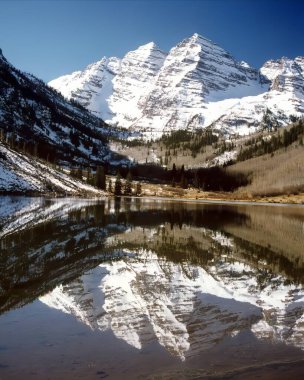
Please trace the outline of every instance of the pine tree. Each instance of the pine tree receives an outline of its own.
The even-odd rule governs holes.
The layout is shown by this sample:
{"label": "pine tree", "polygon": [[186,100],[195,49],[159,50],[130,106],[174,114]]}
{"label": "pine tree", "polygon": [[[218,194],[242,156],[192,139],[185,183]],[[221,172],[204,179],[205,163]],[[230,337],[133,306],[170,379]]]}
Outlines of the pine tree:
{"label": "pine tree", "polygon": [[180,182],[180,186],[185,189],[188,187],[188,181],[184,173],[182,173]]}
{"label": "pine tree", "polygon": [[172,179],[172,184],[175,188],[176,176],[177,172],[175,163],[173,163],[172,172],[172,176],[171,181]]}
{"label": "pine tree", "polygon": [[81,180],[83,179],[83,173],[81,168],[78,168],[76,171],[75,175],[76,177],[77,178]]}
{"label": "pine tree", "polygon": [[196,188],[199,188],[199,181],[197,169],[194,174],[193,186]]}
{"label": "pine tree", "polygon": [[108,185],[108,191],[109,193],[113,193],[112,181],[110,178]]}
{"label": "pine tree", "polygon": [[87,178],[86,180],[87,184],[92,184],[92,177],[90,168],[88,168],[87,171]]}
{"label": "pine tree", "polygon": [[139,196],[140,196],[142,191],[142,187],[140,182],[139,181],[136,185],[136,195]]}
{"label": "pine tree", "polygon": [[128,174],[127,174],[125,186],[124,193],[126,195],[132,195],[132,176],[130,170],[129,170]]}
{"label": "pine tree", "polygon": [[38,156],[38,144],[39,143],[35,142],[33,150],[33,156],[36,157]]}
{"label": "pine tree", "polygon": [[96,171],[95,182],[95,186],[100,189],[105,190],[106,188],[106,183],[104,169],[102,166],[98,166]]}
{"label": "pine tree", "polygon": [[122,193],[122,189],[121,176],[119,172],[118,171],[116,178],[114,190],[114,195],[116,196],[120,196]]}

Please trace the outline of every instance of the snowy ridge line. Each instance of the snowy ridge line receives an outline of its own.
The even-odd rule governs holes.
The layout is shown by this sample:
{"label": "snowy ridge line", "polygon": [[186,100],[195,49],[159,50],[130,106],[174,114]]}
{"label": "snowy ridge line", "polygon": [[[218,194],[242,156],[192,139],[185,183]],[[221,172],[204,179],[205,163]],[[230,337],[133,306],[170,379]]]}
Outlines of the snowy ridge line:
{"label": "snowy ridge line", "polygon": [[259,71],[243,61],[238,62],[225,50],[211,41],[195,33],[192,37],[185,39],[167,53],[162,51],[152,42],[126,54],[122,59],[111,57],[92,64],[83,70],[53,80],[48,83],[69,98],[73,98],[111,124],[126,128],[135,133],[142,133],[144,139],[154,139],[178,129],[193,130],[211,125],[220,129],[227,134],[237,134],[244,135],[255,132],[267,110],[271,111],[280,125],[285,126],[290,122],[290,116],[304,116],[304,57],[298,57],[293,60],[284,57],[276,61],[267,61]]}

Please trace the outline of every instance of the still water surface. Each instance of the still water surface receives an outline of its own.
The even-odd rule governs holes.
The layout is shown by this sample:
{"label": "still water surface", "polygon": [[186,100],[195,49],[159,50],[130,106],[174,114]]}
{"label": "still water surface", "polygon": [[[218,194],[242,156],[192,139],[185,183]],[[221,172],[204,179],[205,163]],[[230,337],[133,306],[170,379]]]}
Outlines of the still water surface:
{"label": "still water surface", "polygon": [[300,206],[283,207],[248,205],[224,205],[132,199],[98,201],[70,199],[55,200],[0,197],[0,379],[223,379],[254,379],[258,377],[268,379],[301,379],[304,371],[304,208]]}

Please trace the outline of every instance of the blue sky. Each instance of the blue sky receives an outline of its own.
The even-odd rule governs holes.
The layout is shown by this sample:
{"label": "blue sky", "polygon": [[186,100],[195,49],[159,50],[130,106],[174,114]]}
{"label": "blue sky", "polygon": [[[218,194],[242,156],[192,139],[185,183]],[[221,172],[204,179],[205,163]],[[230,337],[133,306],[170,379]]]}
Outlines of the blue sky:
{"label": "blue sky", "polygon": [[127,52],[135,49],[140,45],[153,41],[162,49],[167,51],[183,39],[196,32],[212,40],[230,52],[237,60],[244,60],[256,67],[260,67],[266,60],[287,56],[293,58],[299,55],[304,55],[304,34],[303,30],[304,8],[304,1],[300,0],[128,0],[31,0],[0,0],[0,45],[6,58],[20,69],[29,72],[46,81],[67,73],[84,68],[88,64],[98,60],[105,56],[116,56],[121,57]]}

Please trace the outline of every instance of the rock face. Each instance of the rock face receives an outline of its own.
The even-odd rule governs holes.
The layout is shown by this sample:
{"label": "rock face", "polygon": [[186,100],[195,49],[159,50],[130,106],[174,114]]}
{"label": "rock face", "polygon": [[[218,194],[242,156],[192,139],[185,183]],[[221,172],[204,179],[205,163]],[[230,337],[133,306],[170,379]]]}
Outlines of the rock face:
{"label": "rock face", "polygon": [[288,92],[293,93],[298,96],[304,96],[304,57],[298,57],[294,60],[283,57],[282,59],[275,61],[267,61],[261,69],[261,73],[269,80],[271,81],[270,89],[275,91],[282,92]]}
{"label": "rock face", "polygon": [[143,111],[146,107],[145,103],[145,99],[154,88],[158,73],[163,64],[167,54],[163,52],[153,43],[149,43],[133,51],[127,53],[125,57],[121,60],[120,71],[113,81],[113,92],[109,99],[109,104],[115,115],[113,122],[123,126],[130,125],[142,116]]}
{"label": "rock face", "polygon": [[103,115],[104,118],[110,119],[113,115],[109,108],[108,101],[109,96],[113,93],[113,78],[120,72],[120,60],[117,58],[108,58],[104,57],[99,61],[90,65],[83,71],[77,71],[70,75],[66,75],[57,79],[56,79],[49,83],[52,87],[56,88],[67,98],[73,98],[99,116]]}
{"label": "rock face", "polygon": [[[166,132],[182,128],[193,129],[212,125],[222,129],[228,133],[247,133],[259,125],[268,108],[282,125],[288,123],[290,115],[302,115],[304,111],[304,57],[298,57],[294,60],[283,58],[277,61],[267,61],[260,70],[253,69],[245,62],[237,62],[228,52],[204,37],[194,34],[193,36],[182,41],[167,54],[161,51],[154,43],[150,43],[130,52],[120,61],[116,58],[105,59],[87,67],[83,72],[77,72],[54,80],[48,83],[69,98],[73,98],[111,123],[140,132],[145,132],[148,137],[156,137]],[[111,69],[108,62],[112,63]]]}
{"label": "rock face", "polygon": [[153,89],[145,99],[145,107],[142,113],[142,118],[134,124],[138,127],[160,133],[176,129],[181,129],[186,127],[191,129],[208,125],[208,119],[209,112],[208,103],[232,97],[239,97],[241,92],[253,94],[261,92],[263,87],[257,71],[237,63],[226,51],[201,36],[195,34],[190,38],[184,40],[170,51],[159,72]]}

